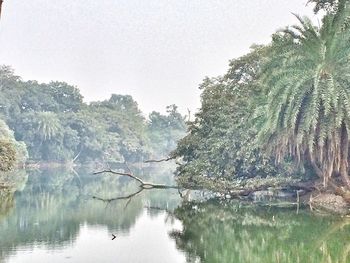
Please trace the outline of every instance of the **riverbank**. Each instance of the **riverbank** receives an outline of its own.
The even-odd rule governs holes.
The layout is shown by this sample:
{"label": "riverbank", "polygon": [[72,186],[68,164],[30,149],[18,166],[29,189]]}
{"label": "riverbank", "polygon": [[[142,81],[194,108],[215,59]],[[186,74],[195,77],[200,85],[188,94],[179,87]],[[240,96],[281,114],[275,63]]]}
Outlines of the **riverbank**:
{"label": "riverbank", "polygon": [[[303,181],[297,178],[287,177],[270,177],[262,178],[256,177],[243,180],[230,180],[222,178],[194,177],[190,178],[179,176],[175,178],[178,186],[183,189],[196,190],[207,192],[212,192],[211,197],[224,201],[233,200],[247,201],[260,205],[284,207],[308,207],[312,210],[343,215],[349,214],[349,202],[340,195],[334,192],[322,190],[320,181],[314,180]],[[83,169],[92,173],[98,171],[102,171],[103,164],[92,163],[86,164],[45,162],[38,162],[36,163],[29,163],[26,167],[27,170],[51,170],[60,169],[73,171]],[[130,165],[131,170],[135,171],[143,168],[147,168],[151,166],[150,164],[143,164],[138,163]],[[121,164],[113,169],[130,169],[125,164]],[[145,180],[140,174],[138,170],[135,175]],[[155,179],[153,183],[157,184],[160,179]],[[158,167],[155,169],[162,169]]]}
{"label": "riverbank", "polygon": [[215,197],[220,200],[243,200],[261,204],[281,206],[299,206],[308,207],[312,210],[324,213],[343,215],[350,214],[350,202],[339,193],[333,191],[322,189],[322,183],[318,180],[312,180],[304,181],[289,177],[277,177],[255,178],[234,181],[220,178],[197,177],[187,178],[179,177],[177,180],[179,186],[188,189],[211,191]]}

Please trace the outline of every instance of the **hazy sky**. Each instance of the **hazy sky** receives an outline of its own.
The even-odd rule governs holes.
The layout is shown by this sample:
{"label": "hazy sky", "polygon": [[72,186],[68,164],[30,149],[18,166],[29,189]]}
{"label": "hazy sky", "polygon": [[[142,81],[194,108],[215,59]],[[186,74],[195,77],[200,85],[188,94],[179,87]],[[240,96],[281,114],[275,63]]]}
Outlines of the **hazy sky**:
{"label": "hazy sky", "polygon": [[215,76],[224,74],[228,67],[228,61],[247,52],[252,43],[265,43],[270,40],[270,35],[277,29],[296,22],[291,12],[313,17],[312,8],[306,5],[307,0],[58,0],[5,0],[3,6],[3,14],[0,26],[0,64],[11,65],[24,80],[33,79],[45,82],[52,80],[61,80],[77,86],[81,91],[86,101],[106,99],[112,93],[133,95],[145,113],[155,110],[163,112],[166,105],[176,103],[184,113],[188,107],[192,110],[199,107],[199,94],[198,85],[205,76]]}

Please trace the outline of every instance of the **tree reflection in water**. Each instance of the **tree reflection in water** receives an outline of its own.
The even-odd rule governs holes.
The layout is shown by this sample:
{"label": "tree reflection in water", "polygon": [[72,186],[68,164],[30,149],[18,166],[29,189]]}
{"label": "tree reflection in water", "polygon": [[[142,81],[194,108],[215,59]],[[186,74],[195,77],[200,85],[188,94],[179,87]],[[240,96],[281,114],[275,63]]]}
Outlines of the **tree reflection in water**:
{"label": "tree reflection in water", "polygon": [[[185,251],[189,262],[206,262],[210,263],[241,262],[267,263],[274,262],[350,262],[350,253],[349,237],[350,231],[349,220],[342,218],[316,216],[302,210],[298,215],[295,210],[271,209],[243,206],[233,202],[222,204],[210,201],[201,203],[181,201],[177,190],[149,190],[139,193],[133,197],[110,202],[102,202],[91,197],[99,196],[105,199],[127,196],[139,189],[138,184],[126,178],[106,174],[97,176],[81,171],[78,176],[73,172],[61,170],[31,171],[29,175],[19,173],[13,177],[11,185],[19,187],[6,192],[1,191],[0,198],[0,262],[4,261],[20,248],[32,249],[37,245],[49,251],[64,249],[74,245],[83,225],[103,227],[110,233],[117,234],[117,237],[127,236],[147,207],[147,215],[151,218],[156,218],[159,213],[167,213],[165,219],[171,228],[171,223],[180,220],[182,224],[182,230],[168,233],[177,244],[178,250]],[[152,178],[145,176],[146,180],[170,184],[171,173],[166,174],[163,170],[156,173],[152,171]],[[105,237],[110,239],[112,235]]]}
{"label": "tree reflection in water", "polygon": [[137,184],[127,179],[109,175],[101,175],[97,176],[85,171],[80,171],[80,176],[73,172],[58,169],[55,170],[31,171],[26,185],[22,190],[0,198],[0,263],[20,247],[24,247],[29,250],[37,246],[43,246],[48,250],[63,249],[74,244],[78,236],[82,225],[86,224],[90,226],[102,226],[107,228],[109,233],[118,233],[118,235],[127,235],[129,231],[135,224],[145,207],[145,202],[152,206],[176,207],[178,203],[177,196],[165,192],[141,193],[133,198],[125,209],[126,199],[122,202],[112,202],[106,207],[106,203],[95,200],[91,196],[97,195],[109,198],[126,195],[138,188]]}
{"label": "tree reflection in water", "polygon": [[169,234],[176,240],[178,248],[187,252],[188,262],[208,262],[213,263],[218,262],[222,263],[229,262],[252,262],[259,263],[282,262],[313,262],[317,263],[326,262],[350,262],[350,220],[330,217],[321,217],[313,215],[305,211],[298,214],[290,210],[281,210],[252,207],[242,207],[238,204],[221,204],[212,202],[204,203],[193,203],[185,204],[175,210],[175,216],[183,222],[183,231],[175,231]]}

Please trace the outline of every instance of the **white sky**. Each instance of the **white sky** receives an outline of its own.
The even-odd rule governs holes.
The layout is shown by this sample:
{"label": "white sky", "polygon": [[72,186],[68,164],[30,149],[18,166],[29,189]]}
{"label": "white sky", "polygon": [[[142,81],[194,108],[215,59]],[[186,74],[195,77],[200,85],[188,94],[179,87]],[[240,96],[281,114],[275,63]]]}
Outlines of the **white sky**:
{"label": "white sky", "polygon": [[45,83],[51,80],[64,81],[77,86],[81,91],[86,101],[106,99],[112,93],[132,95],[145,113],[155,110],[163,112],[166,105],[177,104],[183,113],[189,107],[192,111],[200,106],[198,85],[205,76],[215,76],[224,74],[228,67],[228,60],[245,54],[253,43],[259,44],[268,42],[271,34],[277,29],[297,22],[291,12],[314,17],[311,6],[306,7],[307,0],[58,0],[5,0],[3,6],[3,14],[0,26],[0,64],[11,65],[24,80],[34,79]]}

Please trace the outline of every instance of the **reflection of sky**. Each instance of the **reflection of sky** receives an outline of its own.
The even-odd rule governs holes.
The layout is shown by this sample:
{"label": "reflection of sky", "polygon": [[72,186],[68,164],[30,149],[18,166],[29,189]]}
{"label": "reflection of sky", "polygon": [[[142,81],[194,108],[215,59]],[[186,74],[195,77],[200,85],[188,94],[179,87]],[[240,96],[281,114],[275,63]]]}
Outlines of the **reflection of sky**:
{"label": "reflection of sky", "polygon": [[151,218],[145,211],[138,219],[136,223],[127,235],[115,233],[117,236],[116,240],[111,241],[111,234],[106,227],[101,226],[97,227],[91,227],[86,224],[81,226],[78,236],[75,242],[64,248],[52,250],[48,250],[42,246],[36,246],[34,249],[18,248],[16,254],[9,258],[8,263],[31,262],[39,263],[82,262],[116,262],[120,263],[155,262],[185,262],[185,255],[176,249],[175,245],[175,241],[170,239],[168,232],[175,229],[181,230],[181,223],[175,220],[174,224],[166,223],[166,213],[161,213],[156,216]]}

